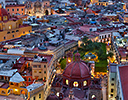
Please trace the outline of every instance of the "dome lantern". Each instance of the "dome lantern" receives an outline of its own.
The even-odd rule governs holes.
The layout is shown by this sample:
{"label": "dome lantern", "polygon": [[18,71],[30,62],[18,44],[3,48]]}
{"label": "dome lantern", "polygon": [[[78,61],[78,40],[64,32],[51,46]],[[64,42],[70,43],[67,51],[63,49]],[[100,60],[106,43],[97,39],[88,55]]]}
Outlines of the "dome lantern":
{"label": "dome lantern", "polygon": [[75,55],[75,61],[80,61],[80,54],[77,52]]}

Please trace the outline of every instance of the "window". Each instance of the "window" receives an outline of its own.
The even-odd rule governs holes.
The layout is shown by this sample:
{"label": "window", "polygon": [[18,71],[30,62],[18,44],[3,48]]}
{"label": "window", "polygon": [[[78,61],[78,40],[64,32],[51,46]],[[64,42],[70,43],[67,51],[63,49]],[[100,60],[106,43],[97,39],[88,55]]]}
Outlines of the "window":
{"label": "window", "polygon": [[30,77],[28,81],[31,82],[31,78]]}
{"label": "window", "polygon": [[95,95],[92,95],[92,99],[96,97]]}
{"label": "window", "polygon": [[9,11],[9,9],[6,10]]}
{"label": "window", "polygon": [[7,20],[7,16],[3,16],[3,20]]}
{"label": "window", "polygon": [[75,81],[73,84],[74,87],[78,87],[78,82]]}
{"label": "window", "polygon": [[113,94],[111,94],[111,97],[113,97]]}
{"label": "window", "polygon": [[19,9],[16,10],[19,11]]}
{"label": "window", "polygon": [[36,69],[35,71],[34,69],[34,73],[37,73]]}
{"label": "window", "polygon": [[115,89],[111,89],[111,92],[115,91],[113,90]]}
{"label": "window", "polygon": [[11,36],[14,38],[14,35]]}
{"label": "window", "polygon": [[70,84],[69,83],[67,79],[66,80],[66,85]]}
{"label": "window", "polygon": [[7,34],[10,34],[10,32],[7,32]]}
{"label": "window", "polygon": [[22,14],[23,16],[23,13]]}
{"label": "window", "polygon": [[8,91],[8,95],[10,92],[10,88]]}
{"label": "window", "polygon": [[41,94],[39,94],[39,98],[41,98]]}
{"label": "window", "polygon": [[9,29],[12,29],[12,25],[9,25]]}
{"label": "window", "polygon": [[46,73],[46,71],[43,72]]}
{"label": "window", "polygon": [[44,65],[44,68],[46,68],[46,65]]}
{"label": "window", "polygon": [[14,9],[11,10],[14,11]]}
{"label": "window", "polygon": [[39,70],[39,73],[41,73],[41,70]]}
{"label": "window", "polygon": [[110,84],[113,86],[114,86],[114,83]]}
{"label": "window", "polygon": [[104,38],[102,35],[102,40]]}
{"label": "window", "polygon": [[19,32],[19,30],[16,30],[16,32]]}
{"label": "window", "polygon": [[39,68],[41,68],[41,65],[39,65]]}
{"label": "window", "polygon": [[6,94],[5,91],[2,91],[1,94]]}
{"label": "window", "polygon": [[112,78],[112,81],[114,81],[114,78]]}
{"label": "window", "polygon": [[107,36],[110,37],[110,34]]}
{"label": "window", "polygon": [[4,41],[6,38],[7,37],[4,37]]}
{"label": "window", "polygon": [[33,96],[33,100],[36,100],[35,96],[34,98]]}
{"label": "window", "polygon": [[30,30],[29,31],[30,33]]}
{"label": "window", "polygon": [[21,10],[23,11],[23,7]]}
{"label": "window", "polygon": [[25,34],[25,31],[23,31],[23,34]]}
{"label": "window", "polygon": [[15,85],[12,83],[11,81],[11,85]]}
{"label": "window", "polygon": [[44,80],[46,80],[46,77],[44,77]]}
{"label": "window", "polygon": [[33,68],[37,68],[36,64],[35,66],[34,64]]}
{"label": "window", "polygon": [[15,33],[15,31],[12,31],[12,33]]}
{"label": "window", "polygon": [[106,34],[105,37],[106,39]]}
{"label": "window", "polygon": [[87,81],[84,81],[83,84],[83,86],[86,86],[87,85]]}

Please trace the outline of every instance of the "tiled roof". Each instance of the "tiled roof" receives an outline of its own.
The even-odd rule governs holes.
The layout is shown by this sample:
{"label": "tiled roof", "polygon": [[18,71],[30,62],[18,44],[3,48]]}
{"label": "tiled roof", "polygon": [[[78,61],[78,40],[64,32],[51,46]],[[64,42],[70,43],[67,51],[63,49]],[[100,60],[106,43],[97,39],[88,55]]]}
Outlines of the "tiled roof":
{"label": "tiled roof", "polygon": [[124,100],[128,100],[128,94],[127,96],[128,90],[128,74],[127,76],[128,72],[128,66],[123,66],[119,67],[120,78],[122,87],[122,88]]}

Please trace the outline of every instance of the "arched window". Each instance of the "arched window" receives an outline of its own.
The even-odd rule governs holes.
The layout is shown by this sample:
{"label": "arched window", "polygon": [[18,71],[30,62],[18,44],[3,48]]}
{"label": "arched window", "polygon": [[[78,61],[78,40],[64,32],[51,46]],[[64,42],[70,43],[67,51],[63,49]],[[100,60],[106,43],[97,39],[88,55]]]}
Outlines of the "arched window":
{"label": "arched window", "polygon": [[86,86],[87,85],[87,81],[84,81],[83,84],[83,86]]}
{"label": "arched window", "polygon": [[28,81],[31,81],[31,79],[30,77]]}
{"label": "arched window", "polygon": [[95,95],[92,95],[92,99],[96,97]]}
{"label": "arched window", "polygon": [[75,81],[73,84],[74,87],[78,87],[78,82]]}
{"label": "arched window", "polygon": [[6,94],[5,91],[2,91],[1,94]]}
{"label": "arched window", "polygon": [[66,78],[66,86],[67,84],[68,86],[69,82]]}

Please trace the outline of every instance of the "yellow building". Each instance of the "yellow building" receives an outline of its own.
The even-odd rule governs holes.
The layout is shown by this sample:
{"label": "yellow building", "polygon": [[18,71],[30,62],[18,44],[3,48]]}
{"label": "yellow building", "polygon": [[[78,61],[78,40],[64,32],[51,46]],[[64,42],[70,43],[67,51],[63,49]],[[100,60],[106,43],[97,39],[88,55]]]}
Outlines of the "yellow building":
{"label": "yellow building", "polygon": [[44,100],[44,84],[32,84],[26,87],[28,91],[28,99],[31,100]]}
{"label": "yellow building", "polygon": [[22,23],[22,19],[18,19],[17,17],[10,17],[9,13],[3,8],[2,7],[0,3],[0,34],[1,34],[0,38],[0,42],[3,41],[4,41],[20,37],[23,35],[25,35],[31,32],[32,29],[31,26],[27,25],[23,25]]}
{"label": "yellow building", "polygon": [[[13,94],[21,97],[26,100],[43,100],[44,96],[44,84],[40,83],[34,83],[34,82],[30,85],[26,87],[25,85],[25,81],[22,77],[18,72],[15,72],[15,70],[10,70],[9,72],[8,70],[8,74],[6,70],[4,74],[4,72],[5,71],[0,71],[1,72],[0,75],[0,76],[4,76],[5,75],[5,77],[11,75],[12,75],[12,76],[9,81],[9,85],[7,81],[5,84],[4,80],[6,81],[5,79],[0,82],[0,95],[5,96],[10,96],[8,95]],[[6,76],[5,74],[6,72],[7,74]],[[15,74],[12,73],[14,72]]]}
{"label": "yellow building", "polygon": [[101,5],[106,6],[110,3],[103,0],[91,0],[91,2],[92,4],[97,3],[97,5]]}
{"label": "yellow building", "polygon": [[18,72],[14,74],[10,79],[9,84],[11,91],[12,94],[14,94],[18,95],[23,94],[27,95],[27,90],[25,86],[25,81],[19,73]]}
{"label": "yellow building", "polygon": [[97,2],[97,5],[107,6],[108,4],[108,2],[101,2],[103,1],[99,2],[101,1]]}

